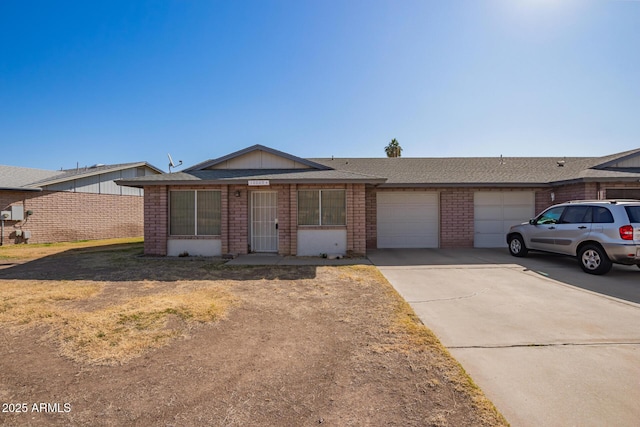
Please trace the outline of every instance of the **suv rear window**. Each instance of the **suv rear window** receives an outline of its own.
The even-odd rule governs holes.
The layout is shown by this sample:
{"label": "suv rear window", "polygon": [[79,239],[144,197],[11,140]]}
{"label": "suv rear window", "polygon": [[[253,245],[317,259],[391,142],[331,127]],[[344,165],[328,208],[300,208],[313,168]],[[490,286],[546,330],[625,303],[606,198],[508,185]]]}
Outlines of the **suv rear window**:
{"label": "suv rear window", "polygon": [[612,215],[608,208],[602,207],[593,207],[593,223],[614,223],[614,219]]}
{"label": "suv rear window", "polygon": [[628,215],[630,222],[635,223],[640,223],[640,206],[625,206],[625,209]]}

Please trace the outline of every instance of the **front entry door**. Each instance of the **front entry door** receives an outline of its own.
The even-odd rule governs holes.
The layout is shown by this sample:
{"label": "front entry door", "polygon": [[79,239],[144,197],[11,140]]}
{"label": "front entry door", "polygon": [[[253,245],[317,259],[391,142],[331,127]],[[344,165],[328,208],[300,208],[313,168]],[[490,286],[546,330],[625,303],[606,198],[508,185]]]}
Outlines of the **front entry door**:
{"label": "front entry door", "polygon": [[251,193],[251,248],[252,252],[278,252],[277,196],[277,192],[273,191],[257,191]]}

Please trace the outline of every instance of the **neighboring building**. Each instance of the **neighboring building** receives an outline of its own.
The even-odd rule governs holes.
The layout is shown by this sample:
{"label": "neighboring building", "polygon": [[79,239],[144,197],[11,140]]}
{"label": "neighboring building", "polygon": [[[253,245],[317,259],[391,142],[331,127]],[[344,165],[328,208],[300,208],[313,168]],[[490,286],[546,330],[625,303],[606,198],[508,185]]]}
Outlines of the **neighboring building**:
{"label": "neighboring building", "polygon": [[640,198],[640,149],[599,158],[360,158],[304,159],[260,145],[256,145],[220,158],[204,162],[176,173],[121,179],[117,184],[145,188],[145,253],[151,255],[219,255],[228,253],[271,252],[285,255],[316,256],[323,254],[365,254],[369,248],[506,247],[505,233],[512,224],[524,222],[549,205],[573,199]]}
{"label": "neighboring building", "polygon": [[164,172],[144,162],[113,165],[99,165],[69,170],[53,171],[0,165],[0,219],[3,219],[1,240],[1,244],[27,243],[43,243],[110,238],[142,236],[144,228],[143,201],[143,189],[116,185],[115,180],[119,179],[149,176]]}

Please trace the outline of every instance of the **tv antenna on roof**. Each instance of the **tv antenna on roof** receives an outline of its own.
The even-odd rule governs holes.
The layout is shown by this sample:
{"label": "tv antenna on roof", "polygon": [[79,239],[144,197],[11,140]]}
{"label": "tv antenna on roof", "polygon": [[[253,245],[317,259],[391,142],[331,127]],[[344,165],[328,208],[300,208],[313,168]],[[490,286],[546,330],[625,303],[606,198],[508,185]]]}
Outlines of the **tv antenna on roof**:
{"label": "tv antenna on roof", "polygon": [[169,173],[171,173],[171,168],[174,168],[179,166],[183,164],[182,160],[179,160],[179,163],[176,165],[173,160],[170,154],[169,153],[167,154],[169,161]]}

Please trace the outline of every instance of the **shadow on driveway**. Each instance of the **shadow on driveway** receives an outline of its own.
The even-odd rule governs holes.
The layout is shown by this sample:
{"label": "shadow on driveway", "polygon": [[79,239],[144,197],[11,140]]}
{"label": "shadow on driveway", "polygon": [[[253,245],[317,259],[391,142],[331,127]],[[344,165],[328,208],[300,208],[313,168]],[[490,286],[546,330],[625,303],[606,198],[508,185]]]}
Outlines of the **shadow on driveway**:
{"label": "shadow on driveway", "polygon": [[614,265],[612,270],[608,274],[601,276],[591,275],[583,272],[575,258],[551,254],[531,252],[524,258],[512,257],[506,248],[496,249],[380,249],[371,252],[368,257],[372,263],[379,267],[435,267],[452,268],[465,266],[492,265],[511,265],[521,267],[557,281],[591,291],[636,303],[640,303],[640,269],[634,266]]}

